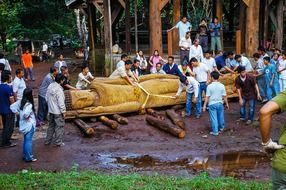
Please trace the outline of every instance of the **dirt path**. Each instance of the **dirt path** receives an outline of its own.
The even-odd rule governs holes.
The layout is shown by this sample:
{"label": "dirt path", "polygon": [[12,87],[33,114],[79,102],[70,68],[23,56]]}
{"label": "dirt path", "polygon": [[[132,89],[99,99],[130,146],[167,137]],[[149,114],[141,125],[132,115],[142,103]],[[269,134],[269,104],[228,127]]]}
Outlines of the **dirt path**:
{"label": "dirt path", "polygon": [[[46,126],[38,130],[38,133],[33,143],[34,155],[38,158],[38,162],[26,164],[21,159],[21,146],[22,138],[19,134],[18,146],[10,149],[0,149],[0,172],[15,172],[23,169],[44,170],[58,171],[71,169],[75,165],[82,169],[93,169],[104,172],[111,173],[117,173],[138,172],[144,174],[158,173],[185,176],[189,177],[196,174],[201,171],[206,170],[213,176],[233,176],[243,179],[250,179],[269,180],[271,175],[270,160],[267,155],[261,152],[260,137],[259,129],[254,126],[247,126],[236,123],[239,107],[236,102],[230,103],[230,110],[226,111],[226,131],[218,137],[209,136],[210,126],[207,112],[204,113],[201,119],[197,120],[193,117],[184,119],[187,126],[185,139],[178,139],[154,128],[146,124],[144,115],[140,115],[132,114],[126,115],[129,120],[129,125],[121,125],[116,131],[108,128],[99,123],[95,129],[95,136],[91,138],[84,138],[80,131],[71,122],[67,122],[65,129],[64,141],[66,145],[63,147],[44,146],[44,141]],[[273,139],[276,140],[285,117],[283,114],[275,116],[273,123],[272,134]],[[39,78],[45,74],[50,64],[39,64],[39,68],[35,67],[37,81],[32,84],[36,90],[40,82]],[[257,110],[261,106],[257,105]],[[207,134],[207,138],[202,137]]]}

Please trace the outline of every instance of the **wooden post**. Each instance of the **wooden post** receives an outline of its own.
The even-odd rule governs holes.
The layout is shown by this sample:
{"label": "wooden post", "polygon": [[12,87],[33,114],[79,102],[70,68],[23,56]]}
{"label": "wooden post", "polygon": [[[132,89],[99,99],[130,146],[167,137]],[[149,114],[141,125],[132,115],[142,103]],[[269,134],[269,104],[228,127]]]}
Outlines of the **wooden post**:
{"label": "wooden post", "polygon": [[236,54],[241,54],[241,32],[242,31],[238,30],[236,32]]}
{"label": "wooden post", "polygon": [[150,37],[150,54],[152,54],[154,50],[158,50],[161,55],[162,53],[162,28],[161,19],[160,0],[150,0],[149,5],[149,19]]}
{"label": "wooden post", "polygon": [[[223,7],[223,0],[216,0],[216,15],[214,16],[217,16],[219,20],[220,23],[222,24]],[[219,32],[222,34],[220,36],[221,40],[221,44],[222,50],[224,49],[223,46],[224,48],[223,37],[223,31]]]}
{"label": "wooden post", "polygon": [[244,52],[245,52],[245,35],[246,23],[245,25],[246,17],[246,7],[243,1],[244,0],[240,0],[240,4],[239,25],[239,29],[241,32],[241,51]]}
{"label": "wooden post", "polygon": [[246,54],[251,57],[258,47],[259,43],[258,39],[259,25],[259,16],[260,0],[251,0],[250,2],[249,0],[249,5],[247,9],[246,22],[246,32],[245,30],[246,36]]}
{"label": "wooden post", "polygon": [[134,16],[135,24],[135,49],[137,53],[139,49],[138,48],[138,30],[137,26],[138,28],[137,17],[137,0],[134,0],[134,10],[135,18]]}
{"label": "wooden post", "polygon": [[126,0],[125,7],[126,5],[125,10],[125,44],[126,46],[125,51],[129,53],[131,52],[131,46],[130,31],[131,26],[130,23],[130,1],[128,0]]}
{"label": "wooden post", "polygon": [[283,11],[284,5],[284,0],[277,0],[276,5],[277,5],[276,14],[277,26],[275,36],[275,47],[279,49],[283,48],[282,47],[283,37],[283,21],[284,15]]}
{"label": "wooden post", "polygon": [[105,76],[109,76],[111,74],[113,66],[112,51],[112,33],[111,8],[110,0],[104,0],[104,31],[105,49]]}
{"label": "wooden post", "polygon": [[[173,0],[173,25],[177,25],[175,24],[180,21],[180,0]],[[179,46],[178,46],[180,38],[179,40],[179,32],[178,30],[174,30],[172,31],[173,37],[173,51],[176,53],[180,52],[179,51]]]}
{"label": "wooden post", "polygon": [[166,34],[169,35],[166,37],[168,37],[167,41],[168,45],[168,56],[172,56],[173,54],[173,39],[172,32],[174,31],[170,31]]}
{"label": "wooden post", "polygon": [[95,44],[94,35],[96,35],[95,31],[94,33],[94,28],[95,28],[93,20],[94,20],[93,15],[94,17],[93,11],[95,11],[92,4],[89,4],[88,9],[88,25],[89,31],[88,29],[89,35],[89,40],[90,52],[89,65],[92,71],[95,73],[97,68],[96,69],[95,54]]}

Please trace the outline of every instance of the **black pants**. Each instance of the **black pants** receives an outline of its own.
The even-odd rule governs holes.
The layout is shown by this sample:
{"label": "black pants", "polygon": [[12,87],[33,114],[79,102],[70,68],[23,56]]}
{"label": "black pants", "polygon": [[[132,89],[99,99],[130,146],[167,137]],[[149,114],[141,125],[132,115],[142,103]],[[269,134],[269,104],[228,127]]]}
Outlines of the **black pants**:
{"label": "black pants", "polygon": [[9,146],[11,144],[10,140],[13,133],[15,120],[15,115],[14,113],[11,113],[7,114],[2,114],[3,129],[2,138],[2,146]]}
{"label": "black pants", "polygon": [[185,60],[186,60],[188,64],[189,60],[189,50],[182,50],[181,48],[180,53],[180,57],[181,63],[182,65]]}
{"label": "black pants", "polygon": [[38,119],[41,123],[42,122],[46,121],[48,112],[48,106],[46,101],[45,98],[41,97],[42,96],[38,96],[38,115],[37,113]]}

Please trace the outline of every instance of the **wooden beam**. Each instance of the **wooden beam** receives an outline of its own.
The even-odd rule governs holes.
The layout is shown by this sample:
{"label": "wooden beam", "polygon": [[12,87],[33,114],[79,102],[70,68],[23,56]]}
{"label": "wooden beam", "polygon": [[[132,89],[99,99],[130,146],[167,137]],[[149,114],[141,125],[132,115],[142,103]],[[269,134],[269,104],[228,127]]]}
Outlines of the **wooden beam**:
{"label": "wooden beam", "polygon": [[104,10],[103,9],[96,1],[92,1],[93,4],[99,12],[103,15],[104,14]]}
{"label": "wooden beam", "polygon": [[173,38],[172,33],[172,31],[170,31],[166,34],[168,34],[167,38],[168,37],[167,41],[168,40],[167,44],[168,43],[167,45],[168,49],[168,56],[172,56],[173,54],[173,44],[172,40],[173,42],[172,36]]}
{"label": "wooden beam", "polygon": [[118,0],[120,4],[121,4],[124,9],[126,9],[126,4],[124,0]]}
{"label": "wooden beam", "polygon": [[241,32],[242,31],[238,30],[236,32],[236,54],[241,54]]}
{"label": "wooden beam", "polygon": [[116,7],[112,12],[112,25],[116,19],[121,11],[122,9],[122,7],[120,6]]}
{"label": "wooden beam", "polygon": [[241,51],[244,52],[245,52],[245,38],[246,22],[246,7],[243,1],[244,0],[240,0],[240,4],[239,19],[239,29],[241,32]]}
{"label": "wooden beam", "polygon": [[158,0],[160,3],[159,8],[160,12],[165,6],[169,1],[170,3],[170,0]]}
{"label": "wooden beam", "polygon": [[150,0],[149,5],[149,20],[150,42],[150,54],[154,54],[153,53],[154,50],[158,50],[161,55],[162,53],[162,24],[161,19],[160,2],[162,1],[156,0]]}
{"label": "wooden beam", "polygon": [[249,3],[249,7],[247,8],[246,23],[246,32],[245,30],[246,38],[246,53],[248,56],[252,56],[255,51],[256,51],[258,47],[259,41],[258,36],[259,38],[259,14],[260,4],[260,0],[251,0]]}
{"label": "wooden beam", "polygon": [[251,0],[243,0],[243,1],[248,8]]}
{"label": "wooden beam", "polygon": [[97,19],[96,18],[92,16],[94,15],[93,13],[94,9],[96,12],[96,9],[92,6],[88,6],[88,22],[89,42],[90,50],[89,63],[90,67],[93,72],[96,72],[97,67],[96,69],[95,54],[95,42],[94,37],[96,34],[96,28],[95,28],[93,19]]}
{"label": "wooden beam", "polygon": [[130,0],[126,0],[125,15],[125,46],[126,44],[125,49],[125,51],[129,53],[131,52],[131,39],[130,30],[131,26],[130,21],[131,23],[130,14]]}
{"label": "wooden beam", "polygon": [[[176,23],[180,21],[180,9],[181,11],[180,2],[182,1],[178,0],[173,0],[173,26],[177,24]],[[173,35],[173,42],[172,40],[173,49],[175,53],[179,52],[179,46],[178,46],[180,38],[179,40],[179,32],[178,30],[174,30],[172,31]]]}
{"label": "wooden beam", "polygon": [[86,12],[82,6],[80,6],[79,9],[81,12],[81,13],[85,15],[85,17],[88,17],[88,13]]}

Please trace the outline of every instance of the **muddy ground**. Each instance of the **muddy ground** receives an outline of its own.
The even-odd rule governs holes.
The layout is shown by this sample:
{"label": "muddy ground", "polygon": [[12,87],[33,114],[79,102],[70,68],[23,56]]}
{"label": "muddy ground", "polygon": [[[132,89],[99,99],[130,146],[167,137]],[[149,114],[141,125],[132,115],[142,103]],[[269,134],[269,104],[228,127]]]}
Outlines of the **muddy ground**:
{"label": "muddy ground", "polygon": [[[186,137],[183,139],[179,139],[146,124],[144,115],[131,114],[125,115],[129,121],[129,125],[120,125],[117,130],[113,130],[105,126],[98,122],[95,131],[95,135],[91,138],[86,138],[71,121],[67,121],[65,128],[65,133],[64,138],[65,146],[61,147],[45,146],[44,141],[47,125],[37,129],[33,144],[33,152],[38,161],[34,163],[26,163],[21,160],[22,148],[22,136],[15,131],[18,140],[14,140],[19,144],[15,147],[7,149],[0,149],[0,172],[6,173],[15,172],[25,169],[57,171],[69,170],[74,166],[84,170],[95,170],[108,173],[124,173],[137,172],[143,174],[152,174],[156,173],[189,177],[197,174],[202,171],[207,171],[212,176],[232,176],[242,179],[246,179],[269,180],[271,175],[270,156],[262,152],[260,135],[257,121],[253,126],[246,126],[242,123],[237,123],[239,108],[237,101],[233,100],[230,104],[230,109],[225,112],[226,122],[226,131],[218,137],[209,136],[210,126],[208,117],[208,113],[204,113],[202,117],[198,121],[193,117],[184,119],[187,127],[186,132]],[[36,82],[28,82],[28,85],[34,88],[35,98],[36,100],[37,89],[40,84],[42,79],[52,64],[50,63],[35,63],[34,70],[36,77]],[[285,115],[282,114],[274,117],[272,132],[272,139],[277,140],[280,129],[285,120]],[[71,75],[76,77],[78,70]],[[257,109],[262,106],[258,102]],[[17,68],[17,65],[13,65],[13,69]],[[163,113],[164,109],[158,110]]]}

